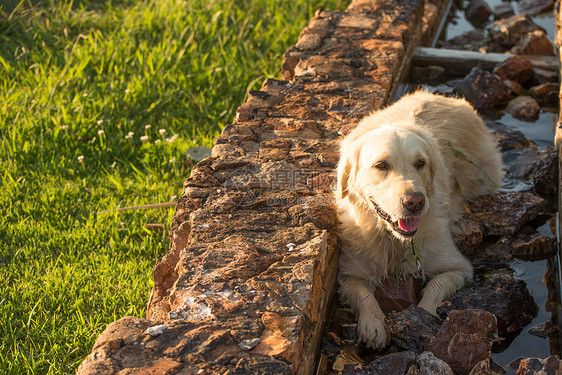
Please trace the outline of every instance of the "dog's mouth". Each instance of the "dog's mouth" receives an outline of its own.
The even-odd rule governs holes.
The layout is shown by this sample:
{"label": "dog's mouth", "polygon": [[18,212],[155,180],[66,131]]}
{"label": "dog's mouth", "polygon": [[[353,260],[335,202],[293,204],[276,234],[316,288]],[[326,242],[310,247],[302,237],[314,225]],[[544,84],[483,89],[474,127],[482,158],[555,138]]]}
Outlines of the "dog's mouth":
{"label": "dog's mouth", "polygon": [[395,231],[403,236],[410,237],[414,236],[417,231],[420,219],[415,217],[402,218],[395,220],[392,219],[391,215],[386,212],[372,199],[370,200],[379,216],[390,224]]}

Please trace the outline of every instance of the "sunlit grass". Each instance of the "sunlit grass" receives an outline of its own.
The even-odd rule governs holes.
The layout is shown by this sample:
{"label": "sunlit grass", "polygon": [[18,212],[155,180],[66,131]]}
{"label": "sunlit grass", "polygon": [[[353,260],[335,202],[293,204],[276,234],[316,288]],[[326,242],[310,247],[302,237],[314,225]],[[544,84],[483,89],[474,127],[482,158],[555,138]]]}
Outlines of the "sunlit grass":
{"label": "sunlit grass", "polygon": [[249,90],[258,88],[266,77],[279,77],[282,53],[292,44],[317,7],[344,8],[347,1],[336,0],[250,1],[157,0],[74,1],[50,0],[21,2],[10,0],[0,3],[0,272],[2,287],[0,298],[0,372],[10,374],[54,374],[73,373],[108,323],[127,315],[143,316],[150,291],[152,266],[171,246],[166,235],[145,229],[145,223],[170,224],[174,209],[139,210],[100,213],[120,207],[170,201],[181,194],[182,182],[189,173],[184,154],[190,146],[209,146],[222,127],[229,123]]}

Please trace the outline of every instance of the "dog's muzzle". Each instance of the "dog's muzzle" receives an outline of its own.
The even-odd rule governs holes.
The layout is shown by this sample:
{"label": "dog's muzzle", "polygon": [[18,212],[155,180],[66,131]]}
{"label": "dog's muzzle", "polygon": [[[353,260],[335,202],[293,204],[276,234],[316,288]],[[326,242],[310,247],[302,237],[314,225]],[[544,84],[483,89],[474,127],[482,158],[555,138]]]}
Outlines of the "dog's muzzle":
{"label": "dog's muzzle", "polygon": [[419,223],[419,218],[413,217],[403,218],[393,221],[391,215],[386,212],[371,198],[370,201],[373,205],[377,213],[381,218],[389,223],[396,232],[406,237],[412,237],[416,234]]}

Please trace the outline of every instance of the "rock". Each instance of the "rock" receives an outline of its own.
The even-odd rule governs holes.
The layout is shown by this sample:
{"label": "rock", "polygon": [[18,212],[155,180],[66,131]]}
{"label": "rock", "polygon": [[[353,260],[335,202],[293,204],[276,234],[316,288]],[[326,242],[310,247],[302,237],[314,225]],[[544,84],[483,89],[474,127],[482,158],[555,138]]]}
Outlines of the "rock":
{"label": "rock", "polygon": [[457,221],[454,225],[454,229],[452,232],[452,236],[456,246],[464,254],[472,254],[479,248],[483,241],[483,234],[480,226],[469,213],[464,213],[460,220]]}
{"label": "rock", "polygon": [[533,298],[528,290],[524,281],[515,279],[507,276],[499,276],[497,277],[483,281],[472,281],[464,288],[438,306],[437,313],[442,317],[446,317],[452,310],[477,309],[487,311],[494,315],[497,320],[497,328],[500,335],[517,331],[531,322],[533,318],[537,315],[538,308]]}
{"label": "rock", "polygon": [[444,361],[438,358],[431,352],[424,352],[416,358],[416,362],[412,365],[406,375],[453,375],[453,371],[449,365]]}
{"label": "rock", "polygon": [[526,55],[543,56],[555,56],[554,47],[552,43],[548,38],[545,32],[541,30],[536,30],[526,34],[512,49],[511,51],[516,54]]}
{"label": "rock", "polygon": [[485,40],[485,36],[483,32],[478,31],[472,30],[455,37],[447,42],[457,46],[465,46],[471,44],[476,44]]}
{"label": "rock", "polygon": [[419,297],[422,287],[422,282],[411,275],[407,275],[401,277],[398,281],[393,278],[388,278],[384,281],[383,285],[375,290],[375,296],[381,308],[385,314],[394,311],[400,311],[416,303]]}
{"label": "rock", "polygon": [[528,140],[521,131],[517,130],[498,129],[493,132],[495,136],[498,141],[499,147],[501,152],[504,153],[509,150],[533,148],[536,149],[536,144],[533,142]]}
{"label": "rock", "polygon": [[529,16],[524,14],[520,14],[494,21],[486,26],[486,29],[492,40],[498,42],[507,47],[511,48],[524,36],[528,33],[537,30],[542,30],[539,26],[535,24]]}
{"label": "rock", "polygon": [[513,56],[496,65],[494,68],[493,73],[505,79],[512,80],[517,82],[521,84],[524,84],[532,78],[534,73],[532,64],[530,60],[526,58],[519,56]]}
{"label": "rock", "polygon": [[559,103],[559,94],[560,88],[558,83],[544,83],[533,87],[529,89],[529,94],[537,100],[541,107],[557,108]]}
{"label": "rock", "polygon": [[495,363],[489,359],[486,359],[476,364],[468,375],[501,375],[505,374],[505,370]]}
{"label": "rock", "polygon": [[249,374],[256,375],[288,375],[292,374],[290,366],[286,363],[271,357],[259,355],[253,355],[249,356],[246,356],[237,361],[236,366],[232,369],[228,370],[224,375],[245,375]]}
{"label": "rock", "polygon": [[513,7],[511,3],[503,2],[493,7],[492,13],[493,13],[496,20],[503,18],[506,18],[514,15],[514,11]]}
{"label": "rock", "polygon": [[558,71],[554,70],[543,69],[541,68],[535,67],[534,70],[534,77],[533,81],[537,84],[548,83],[558,83]]}
{"label": "rock", "polygon": [[479,266],[504,265],[508,264],[515,258],[526,260],[536,260],[548,258],[556,253],[556,238],[544,236],[536,231],[529,234],[522,231],[513,236],[502,237],[495,243],[484,248],[470,255],[470,259],[474,266]]}
{"label": "rock", "polygon": [[547,337],[558,335],[559,330],[557,326],[550,321],[547,321],[547,322],[529,329],[528,333],[542,338],[549,338]]}
{"label": "rock", "polygon": [[411,351],[392,353],[376,359],[362,368],[360,372],[355,371],[355,374],[405,374],[416,358],[416,354]]}
{"label": "rock", "polygon": [[505,79],[507,80],[504,80],[504,84],[511,89],[512,95],[513,96],[524,95],[526,91],[521,84],[515,81],[509,80]]}
{"label": "rock", "polygon": [[490,109],[504,104],[509,101],[511,92],[500,77],[476,67],[475,66],[467,76],[454,87],[454,92],[465,98],[477,109]]}
{"label": "rock", "polygon": [[551,11],[554,5],[554,0],[518,0],[518,7],[519,13],[529,14],[530,15]]}
{"label": "rock", "polygon": [[517,370],[516,375],[557,375],[562,373],[562,361],[555,356],[551,356],[545,359],[532,358],[522,359]]}
{"label": "rock", "polygon": [[470,0],[469,4],[465,10],[465,16],[467,20],[471,23],[475,25],[482,25],[487,22],[489,18],[492,13],[492,11],[487,3],[483,0]]}
{"label": "rock", "polygon": [[387,332],[392,343],[405,350],[412,351],[416,353],[421,353],[425,351],[430,342],[431,338],[438,331],[440,324],[440,320],[423,309],[414,305],[400,312],[394,312],[389,314],[385,321],[387,325]]}
{"label": "rock", "polygon": [[470,203],[470,207],[475,219],[482,223],[485,235],[511,235],[518,231],[525,224],[534,219],[544,210],[546,203],[544,199],[530,193],[496,193],[498,194],[488,195],[477,197],[474,201]]}
{"label": "rock", "polygon": [[417,66],[413,66],[411,72],[411,78],[414,80],[430,80],[437,79],[444,75],[446,71],[444,67],[436,65],[431,65],[423,67]]}
{"label": "rock", "polygon": [[510,114],[515,118],[525,121],[535,121],[538,119],[540,111],[540,107],[536,100],[529,96],[519,96],[509,101],[505,110],[505,111]]}
{"label": "rock", "polygon": [[533,180],[535,191],[541,196],[551,200],[557,199],[558,193],[558,153],[555,149],[551,149],[546,155],[545,157],[538,161],[535,165],[533,176]]}
{"label": "rock", "polygon": [[317,34],[313,34],[309,33],[311,34],[301,34],[297,43],[295,46],[297,49],[306,50],[313,50],[317,49],[321,46],[322,42],[322,38]]}
{"label": "rock", "polygon": [[482,361],[490,358],[492,344],[497,338],[497,333],[496,318],[490,313],[485,311],[467,309],[469,310],[454,310],[449,313],[446,320],[431,341],[429,349],[436,357],[446,361],[455,374],[468,374],[476,364]]}

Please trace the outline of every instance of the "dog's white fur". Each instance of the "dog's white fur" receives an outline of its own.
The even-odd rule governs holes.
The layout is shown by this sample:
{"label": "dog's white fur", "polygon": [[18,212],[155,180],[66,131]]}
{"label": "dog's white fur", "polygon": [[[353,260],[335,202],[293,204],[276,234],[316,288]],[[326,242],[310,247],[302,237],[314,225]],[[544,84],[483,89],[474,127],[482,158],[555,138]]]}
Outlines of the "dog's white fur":
{"label": "dog's white fur", "polygon": [[[501,158],[495,139],[469,103],[462,99],[447,98],[421,91],[404,97],[386,109],[378,111],[363,119],[356,128],[343,139],[337,174],[336,198],[341,226],[342,251],[340,257],[340,292],[358,315],[358,332],[360,339],[372,347],[383,347],[388,341],[384,321],[384,315],[374,295],[375,289],[388,277],[394,277],[396,270],[401,274],[413,273],[422,277],[431,279],[424,288],[419,306],[435,315],[438,304],[463,286],[466,281],[472,278],[472,266],[455,247],[450,231],[453,223],[459,217],[462,202],[484,194],[493,193],[501,183],[503,175]],[[402,202],[404,195],[421,192],[426,199],[422,209],[414,214],[405,209]],[[415,235],[401,233],[390,222],[415,216],[419,221]],[[420,258],[421,272],[417,269],[412,246],[412,237]],[[377,212],[375,204],[392,219],[384,220]]]}

